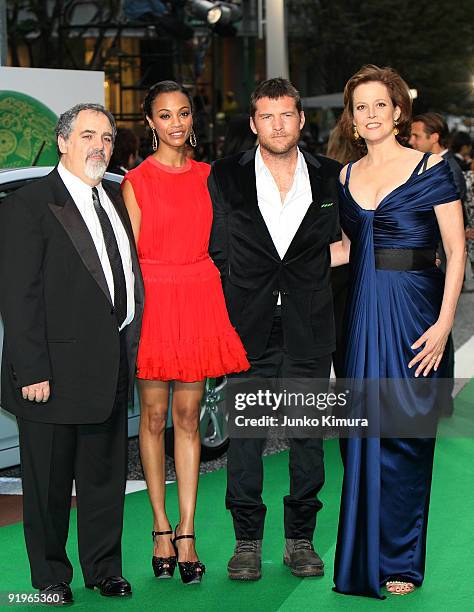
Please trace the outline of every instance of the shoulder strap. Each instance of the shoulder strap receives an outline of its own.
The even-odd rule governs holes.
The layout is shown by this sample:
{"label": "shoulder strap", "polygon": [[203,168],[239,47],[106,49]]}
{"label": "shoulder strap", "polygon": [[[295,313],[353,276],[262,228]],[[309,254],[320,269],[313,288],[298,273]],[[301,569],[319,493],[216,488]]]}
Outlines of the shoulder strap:
{"label": "shoulder strap", "polygon": [[421,174],[426,171],[427,167],[428,160],[431,155],[431,152],[425,152],[423,156],[420,161],[416,166],[414,170],[413,174]]}
{"label": "shoulder strap", "polygon": [[431,155],[431,153],[429,152],[427,153],[425,153],[425,154],[422,161],[423,161],[422,168],[422,172],[424,172],[427,168],[427,166],[428,160]]}
{"label": "shoulder strap", "polygon": [[345,183],[344,181],[344,186],[347,187],[349,182],[352,166],[354,162],[352,161],[350,162],[349,163],[346,172]]}

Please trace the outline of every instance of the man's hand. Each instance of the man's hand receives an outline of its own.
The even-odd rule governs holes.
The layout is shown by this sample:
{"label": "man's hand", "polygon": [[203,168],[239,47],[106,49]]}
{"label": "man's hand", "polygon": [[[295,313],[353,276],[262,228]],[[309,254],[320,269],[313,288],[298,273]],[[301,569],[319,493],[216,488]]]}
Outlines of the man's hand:
{"label": "man's hand", "polygon": [[35,401],[38,403],[43,402],[43,403],[47,402],[50,396],[50,388],[49,381],[44,381],[31,385],[22,387],[22,393],[23,399],[31,401]]}

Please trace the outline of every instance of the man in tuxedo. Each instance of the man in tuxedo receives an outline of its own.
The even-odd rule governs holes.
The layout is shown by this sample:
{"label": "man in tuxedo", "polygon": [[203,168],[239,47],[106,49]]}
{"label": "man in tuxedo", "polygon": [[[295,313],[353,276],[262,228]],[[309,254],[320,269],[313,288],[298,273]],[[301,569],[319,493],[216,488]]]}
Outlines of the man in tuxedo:
{"label": "man in tuxedo", "polygon": [[143,304],[143,287],[130,222],[119,190],[102,179],[111,155],[116,131],[114,117],[99,104],[79,104],[60,116],[56,129],[60,163],[49,175],[18,190],[0,205],[0,308],[5,330],[2,366],[2,406],[18,417],[22,469],[24,529],[33,586],[56,603],[70,603],[73,599],[71,591],[72,567],[66,553],[72,484],[76,484],[79,557],[86,586],[108,596],[130,595],[132,586],[122,577],[121,540],[127,465],[127,404],[133,393],[135,365]]}
{"label": "man in tuxedo", "polygon": [[[208,182],[214,209],[214,219],[209,250],[220,271],[229,315],[245,346],[251,366],[245,377],[329,379],[332,352],[336,346],[330,277],[330,245],[339,240],[338,203],[338,177],[341,164],[324,157],[314,157],[298,148],[297,143],[305,120],[299,93],[287,80],[276,78],[261,83],[251,95],[251,129],[258,138],[259,147],[216,161]],[[228,473],[226,505],[232,514],[236,539],[235,552],[228,565],[229,578],[237,580],[258,580],[261,576],[261,547],[266,509],[262,500],[263,472],[262,455],[264,440],[252,438],[231,438],[227,459]],[[285,530],[286,540],[284,562],[295,576],[323,575],[323,562],[314,550],[312,542],[317,512],[322,505],[317,496],[324,482],[323,451],[321,438],[290,438],[290,494],[284,498]]]}

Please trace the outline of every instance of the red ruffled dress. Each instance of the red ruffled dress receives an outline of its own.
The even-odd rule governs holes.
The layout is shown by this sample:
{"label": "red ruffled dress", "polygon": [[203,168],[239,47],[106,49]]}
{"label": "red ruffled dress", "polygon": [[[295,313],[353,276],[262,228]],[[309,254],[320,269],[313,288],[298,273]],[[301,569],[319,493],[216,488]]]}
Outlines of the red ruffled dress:
{"label": "red ruffled dress", "polygon": [[249,369],[244,346],[228,318],[219,272],[208,254],[208,245],[212,221],[212,206],[207,187],[207,180],[210,170],[209,164],[189,160],[183,168],[174,168],[161,164],[152,155],[136,168],[127,173],[124,180],[130,182],[141,211],[141,222],[138,246],[138,253],[145,286],[145,304],[137,364],[137,378],[151,380],[176,380],[191,382]]}

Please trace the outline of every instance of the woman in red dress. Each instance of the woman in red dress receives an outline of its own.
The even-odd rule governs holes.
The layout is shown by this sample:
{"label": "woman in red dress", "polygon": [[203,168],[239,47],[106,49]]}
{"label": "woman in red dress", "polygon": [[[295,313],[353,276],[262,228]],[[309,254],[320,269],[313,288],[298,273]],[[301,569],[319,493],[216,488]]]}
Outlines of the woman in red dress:
{"label": "woman in red dress", "polygon": [[[199,561],[194,547],[194,522],[200,458],[200,405],[205,379],[248,369],[249,365],[241,342],[228,317],[218,271],[207,253],[212,219],[212,207],[207,187],[210,166],[186,157],[186,139],[195,145],[192,114],[192,99],[183,87],[171,80],[154,84],[144,100],[145,117],[153,133],[153,154],[124,177],[123,194],[132,223],[145,285],[145,308],[138,357],[138,385],[141,405],[140,442],[141,457],[154,517],[153,534],[154,543],[153,566],[156,577],[172,577],[177,561],[183,582],[200,582],[205,568]],[[164,436],[168,407],[169,381],[174,381],[172,407],[175,442],[175,462],[178,485],[180,520],[173,534],[165,509],[165,469]]]}

